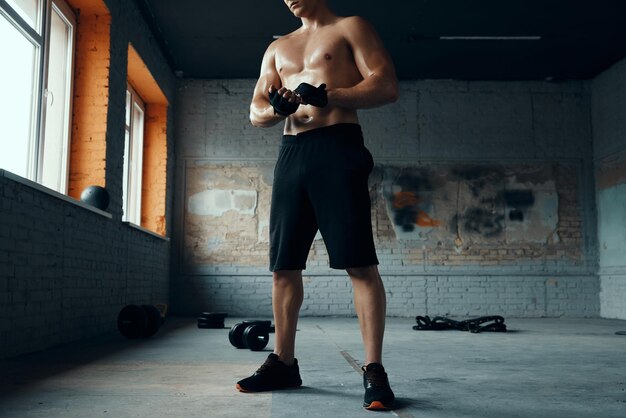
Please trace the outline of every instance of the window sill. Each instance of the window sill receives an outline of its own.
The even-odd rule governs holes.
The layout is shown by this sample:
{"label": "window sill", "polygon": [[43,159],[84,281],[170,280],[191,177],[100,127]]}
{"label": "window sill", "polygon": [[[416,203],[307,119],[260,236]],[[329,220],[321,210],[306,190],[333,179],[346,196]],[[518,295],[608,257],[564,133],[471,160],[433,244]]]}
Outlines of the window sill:
{"label": "window sill", "polygon": [[122,223],[130,227],[131,228],[136,229],[150,235],[154,237],[162,240],[167,242],[171,241],[169,237],[165,237],[154,232],[141,226],[128,221],[123,221]]}
{"label": "window sill", "polygon": [[2,169],[0,169],[0,176],[4,177],[13,181],[24,185],[54,197],[65,201],[69,203],[87,210],[112,220],[112,215],[108,212],[98,209],[81,201],[60,193],[47,187]]}

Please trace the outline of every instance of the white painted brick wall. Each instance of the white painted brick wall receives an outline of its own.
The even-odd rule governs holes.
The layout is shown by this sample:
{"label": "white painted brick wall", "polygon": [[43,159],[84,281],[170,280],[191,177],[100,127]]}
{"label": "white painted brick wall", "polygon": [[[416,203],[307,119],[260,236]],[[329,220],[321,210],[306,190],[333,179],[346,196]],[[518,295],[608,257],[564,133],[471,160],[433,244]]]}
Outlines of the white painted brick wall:
{"label": "white painted brick wall", "polygon": [[[599,286],[595,278],[587,276],[460,276],[383,276],[387,291],[387,312],[389,316],[410,317],[419,315],[472,316],[497,315],[516,317],[559,317],[563,316],[586,317],[597,316],[599,308],[598,294]],[[268,318],[272,316],[271,303],[271,276],[264,277],[236,276],[197,276],[184,278],[195,291],[184,295],[186,305],[177,307],[183,315],[196,315],[201,311],[224,311],[233,316]],[[304,274],[304,285],[305,293],[301,314],[305,316],[351,316],[355,314],[350,281],[347,275],[308,276]]]}
{"label": "white painted brick wall", "polygon": [[[391,162],[517,160],[546,161],[579,161],[586,171],[591,164],[590,92],[588,83],[580,82],[553,84],[537,82],[487,82],[431,81],[402,81],[400,99],[392,105],[360,112],[366,143],[377,163]],[[512,266],[508,260],[507,265],[432,267],[426,275],[422,265],[404,266],[402,249],[379,248],[380,267],[387,290],[389,315],[409,317],[422,314],[478,315],[499,314],[513,316],[597,316],[599,312],[599,283],[592,269],[594,261],[572,265],[566,258]],[[183,162],[197,159],[213,161],[275,161],[282,126],[265,129],[253,128],[248,121],[248,107],[255,80],[187,80],[181,84],[177,98],[176,125],[178,177],[180,185]],[[186,275],[181,264],[180,236],[176,234],[173,280],[176,310],[189,316],[205,310],[224,311],[240,316],[271,316],[271,274],[265,269],[235,267],[231,269]],[[305,276],[305,297],[302,315],[354,315],[349,277],[311,263],[315,276]],[[583,259],[595,260],[593,218],[593,197],[585,184],[581,184],[582,227],[578,233],[584,235]],[[183,199],[178,189],[177,223],[180,231]],[[408,273],[397,276],[398,269]],[[395,272],[386,275],[386,268]]]}
{"label": "white painted brick wall", "polygon": [[[508,158],[521,159],[548,159],[587,158],[591,142],[590,108],[588,84],[582,82],[554,84],[534,82],[511,82],[505,83],[441,81],[405,81],[400,83],[401,95],[396,103],[379,108],[361,111],[359,115],[364,130],[366,144],[378,162],[401,160],[483,160]],[[236,159],[275,159],[282,124],[266,129],[255,128],[248,122],[249,106],[255,80],[185,80],[178,89],[176,116],[177,160],[208,158],[221,160]]]}
{"label": "white painted brick wall", "polygon": [[[424,80],[401,82],[400,100],[392,105],[360,112],[366,143],[378,164],[450,161],[574,161],[581,166],[583,179],[591,169],[591,107],[589,82],[574,82],[554,84],[538,82],[473,82]],[[573,263],[563,254],[553,260],[540,260],[512,265],[515,254],[504,254],[505,266],[429,266],[428,272],[418,266],[403,266],[403,248],[378,248],[380,267],[388,292],[388,314],[393,316],[438,315],[477,315],[498,314],[514,316],[597,316],[599,312],[599,284],[594,270],[596,253],[592,183],[578,184],[581,198],[577,205],[583,224],[572,225],[583,238],[582,261]],[[175,236],[173,284],[176,311],[193,316],[204,310],[222,311],[241,316],[271,316],[271,274],[265,269],[240,266],[211,268],[187,274],[179,257],[182,241],[180,225],[183,214],[183,163],[195,160],[212,161],[248,161],[266,164],[275,162],[282,125],[267,129],[253,128],[248,121],[249,102],[255,80],[185,80],[179,88],[176,108],[177,178],[178,191],[176,206],[178,224]],[[354,315],[349,278],[314,262],[305,273],[305,297],[302,315]]]}
{"label": "white painted brick wall", "polygon": [[623,113],[626,108],[626,58],[613,66],[595,78],[591,84],[592,88],[593,133],[594,141],[594,158],[599,159],[626,149],[626,118]]}
{"label": "white painted brick wall", "polygon": [[[596,169],[601,170],[610,165],[614,165],[616,161],[610,161],[617,158],[621,165],[626,164],[624,154],[626,150],[626,58],[600,74],[592,83],[592,101],[594,152]],[[626,319],[626,247],[623,243],[619,248],[608,248],[604,246],[607,240],[613,245],[618,245],[615,239],[611,240],[608,235],[616,233],[626,235],[626,229],[619,231],[614,228],[626,228],[626,222],[621,225],[608,225],[606,230],[599,229],[599,240],[601,247],[599,261],[601,290],[600,295],[600,313],[602,317],[611,318]],[[626,196],[618,196],[608,204],[609,207],[603,207],[600,195],[604,192],[598,184],[597,194],[598,202],[598,216],[605,216],[618,208],[626,206]],[[614,254],[621,252],[624,256],[619,260],[615,257],[605,256],[607,250]],[[598,223],[603,223],[601,217]]]}
{"label": "white painted brick wall", "polygon": [[602,317],[609,318],[626,319],[626,274],[616,275],[603,274],[600,278],[600,313]]}

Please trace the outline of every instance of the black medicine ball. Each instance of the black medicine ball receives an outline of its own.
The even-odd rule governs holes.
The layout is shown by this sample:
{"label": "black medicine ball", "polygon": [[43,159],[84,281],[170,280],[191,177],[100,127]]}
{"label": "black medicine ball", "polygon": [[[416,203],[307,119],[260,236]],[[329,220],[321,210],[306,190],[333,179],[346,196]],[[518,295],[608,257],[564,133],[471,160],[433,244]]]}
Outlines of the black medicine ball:
{"label": "black medicine ball", "polygon": [[106,189],[100,186],[93,185],[87,187],[82,191],[81,195],[80,200],[101,210],[107,210],[109,203],[109,195]]}

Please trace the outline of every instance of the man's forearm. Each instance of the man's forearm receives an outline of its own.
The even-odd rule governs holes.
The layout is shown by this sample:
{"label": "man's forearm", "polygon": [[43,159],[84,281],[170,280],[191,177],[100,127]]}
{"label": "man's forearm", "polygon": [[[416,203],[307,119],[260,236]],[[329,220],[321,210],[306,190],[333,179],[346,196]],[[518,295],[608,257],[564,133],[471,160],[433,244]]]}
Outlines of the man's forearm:
{"label": "man's forearm", "polygon": [[353,109],[363,109],[372,108],[395,102],[398,96],[398,87],[396,82],[380,76],[373,75],[354,86],[347,88],[337,88],[328,90],[328,102],[329,106]]}
{"label": "man's forearm", "polygon": [[253,126],[258,127],[270,127],[275,125],[284,120],[286,117],[275,113],[273,108],[268,102],[267,106],[252,105],[250,111],[250,120]]}

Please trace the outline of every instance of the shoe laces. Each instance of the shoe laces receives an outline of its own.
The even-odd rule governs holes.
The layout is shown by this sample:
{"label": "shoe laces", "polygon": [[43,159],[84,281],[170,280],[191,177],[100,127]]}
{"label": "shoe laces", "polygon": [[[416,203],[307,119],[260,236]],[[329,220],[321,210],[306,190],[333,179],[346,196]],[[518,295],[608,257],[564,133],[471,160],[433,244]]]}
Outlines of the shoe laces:
{"label": "shoe laces", "polygon": [[262,364],[256,372],[256,374],[260,374],[270,370],[271,369],[275,366],[274,362],[273,362],[268,359]]}
{"label": "shoe laces", "polygon": [[388,386],[388,380],[386,372],[379,370],[367,370],[364,365],[362,368],[365,377],[371,386],[375,386],[377,387],[384,386]]}

